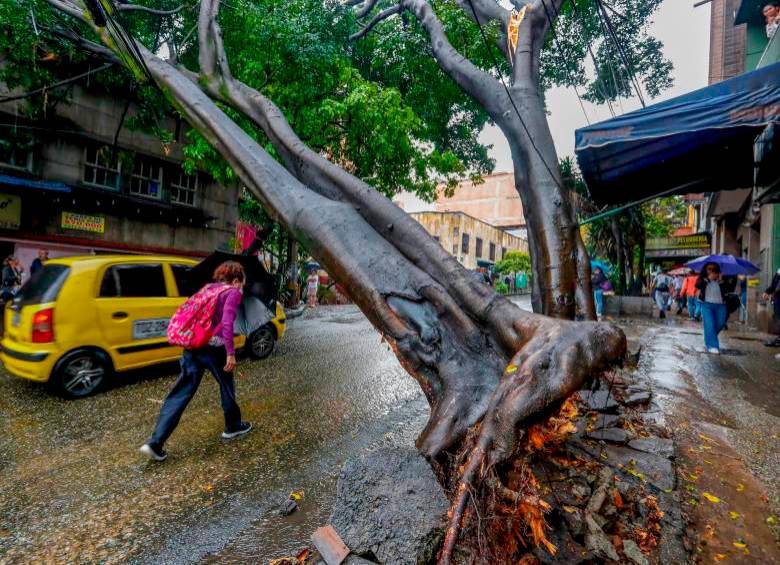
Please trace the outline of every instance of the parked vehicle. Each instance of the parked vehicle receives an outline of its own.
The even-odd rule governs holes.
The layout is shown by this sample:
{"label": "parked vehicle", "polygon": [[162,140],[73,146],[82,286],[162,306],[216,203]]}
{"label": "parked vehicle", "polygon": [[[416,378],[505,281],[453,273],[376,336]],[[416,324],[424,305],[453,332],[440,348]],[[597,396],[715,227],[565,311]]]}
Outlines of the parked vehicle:
{"label": "parked vehicle", "polygon": [[[191,259],[161,256],[106,255],[55,259],[47,262],[42,270],[27,282],[5,309],[5,330],[0,358],[8,371],[18,377],[46,383],[57,393],[70,398],[82,397],[96,392],[116,373],[177,360],[182,350],[168,344],[166,334],[168,321],[178,307],[192,291],[191,273],[200,265]],[[245,347],[256,357],[267,357],[284,334],[286,318],[283,308],[274,298],[267,303],[272,319],[252,332],[248,339],[243,336],[236,336],[236,347]]]}

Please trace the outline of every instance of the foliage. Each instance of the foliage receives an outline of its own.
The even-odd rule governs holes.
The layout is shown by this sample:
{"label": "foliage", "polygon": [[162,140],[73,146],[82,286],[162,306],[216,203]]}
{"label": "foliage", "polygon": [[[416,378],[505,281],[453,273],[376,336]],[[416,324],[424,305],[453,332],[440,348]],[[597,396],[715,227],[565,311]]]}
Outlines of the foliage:
{"label": "foliage", "polygon": [[509,250],[501,260],[496,263],[495,267],[495,271],[501,274],[521,272],[530,272],[531,268],[531,262],[530,255],[527,253],[515,250]]}
{"label": "foliage", "polygon": [[687,213],[687,207],[681,196],[672,196],[657,199],[649,202],[642,206],[642,212],[647,233],[648,238],[669,237],[676,228],[684,225]]}
{"label": "foliage", "polygon": [[[410,30],[417,38],[416,43],[376,40],[354,43],[347,39],[354,28],[353,12],[336,0],[239,0],[223,4],[219,19],[232,72],[239,79],[264,93],[281,108],[303,141],[388,195],[407,189],[428,200],[434,198],[439,182],[451,187],[464,178],[476,178],[492,170],[493,162],[477,138],[487,119],[485,113],[441,72],[423,46],[424,36],[417,28]],[[9,88],[36,89],[103,64],[51,33],[52,28],[71,28],[69,18],[54,13],[44,0],[0,0],[0,52],[5,56],[0,78]],[[159,17],[140,12],[123,12],[119,17],[133,35],[154,51],[176,52],[180,63],[192,69],[197,68],[198,45],[196,33],[190,33],[197,21],[197,3],[191,3],[173,17]],[[165,144],[172,143],[172,133],[159,126],[174,110],[161,92],[147,84],[137,84],[128,72],[118,68],[90,76],[90,87],[131,96],[138,110],[128,119],[127,126],[153,133]],[[190,131],[182,142],[188,173],[200,168],[225,185],[236,181],[235,174],[200,135]],[[223,107],[230,117],[274,154],[264,135],[245,119]],[[46,115],[44,96],[30,98],[26,111],[39,117]],[[48,107],[68,97],[68,87],[47,93]],[[168,10],[179,5],[179,0],[156,0],[144,4]],[[33,28],[31,14],[35,14],[37,32]]]}
{"label": "foliage", "polygon": [[[542,54],[542,83],[545,88],[552,86],[584,87],[584,98],[595,103],[602,103],[635,95],[631,79],[633,73],[644,92],[652,98],[672,85],[672,63],[662,55],[663,43],[647,33],[652,16],[663,0],[613,0],[608,3],[598,0],[571,0],[564,4],[554,27],[555,42],[550,37]],[[616,41],[605,22],[604,16],[598,13],[601,5],[614,31]],[[589,46],[595,55],[596,69],[589,55]],[[621,55],[621,49],[625,56],[625,63]]]}
{"label": "foliage", "polygon": [[508,294],[510,289],[508,285],[502,281],[496,281],[494,289],[499,294],[504,295]]}

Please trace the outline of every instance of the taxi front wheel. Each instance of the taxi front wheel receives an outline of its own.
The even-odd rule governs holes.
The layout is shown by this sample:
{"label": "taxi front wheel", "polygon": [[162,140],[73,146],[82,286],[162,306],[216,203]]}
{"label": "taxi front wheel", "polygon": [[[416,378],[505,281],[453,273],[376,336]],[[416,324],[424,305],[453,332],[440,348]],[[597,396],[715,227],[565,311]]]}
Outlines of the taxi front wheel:
{"label": "taxi front wheel", "polygon": [[66,354],[56,365],[49,383],[55,392],[63,397],[72,399],[86,397],[101,389],[107,383],[111,370],[111,364],[106,355],[98,351],[86,349],[79,349]]}

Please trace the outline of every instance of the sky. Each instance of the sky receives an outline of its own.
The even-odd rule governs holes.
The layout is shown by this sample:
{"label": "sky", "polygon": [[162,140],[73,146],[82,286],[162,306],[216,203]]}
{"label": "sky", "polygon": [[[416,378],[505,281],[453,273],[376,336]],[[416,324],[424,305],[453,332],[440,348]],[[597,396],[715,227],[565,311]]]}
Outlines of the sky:
{"label": "sky", "polygon": [[[663,52],[673,63],[674,86],[652,101],[646,100],[649,105],[706,86],[708,77],[710,5],[706,4],[697,8],[693,7],[695,0],[665,0],[656,13],[650,32],[664,44]],[[556,88],[548,91],[549,122],[559,158],[574,155],[574,130],[588,124],[573,89]],[[494,145],[489,155],[496,160],[495,172],[512,171],[511,157],[507,142],[498,128],[488,127],[481,133],[480,140],[484,143]],[[609,119],[610,115],[606,106],[597,107],[585,101],[585,108],[591,123]],[[622,109],[628,112],[641,107],[638,99],[625,100],[621,101]],[[615,104],[616,115],[622,113],[620,104]]]}

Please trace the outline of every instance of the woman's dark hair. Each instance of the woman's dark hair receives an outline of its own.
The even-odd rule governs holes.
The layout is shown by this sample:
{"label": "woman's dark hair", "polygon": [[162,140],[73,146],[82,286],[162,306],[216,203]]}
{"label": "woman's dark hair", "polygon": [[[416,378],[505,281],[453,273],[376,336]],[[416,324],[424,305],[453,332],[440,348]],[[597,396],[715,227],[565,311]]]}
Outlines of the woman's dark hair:
{"label": "woman's dark hair", "polygon": [[228,261],[221,264],[215,271],[213,277],[216,282],[231,283],[236,280],[245,281],[245,273],[242,265],[234,261]]}
{"label": "woman's dark hair", "polygon": [[706,278],[709,270],[712,268],[720,275],[721,271],[719,264],[715,262],[709,262],[705,264],[700,273],[700,278]]}

